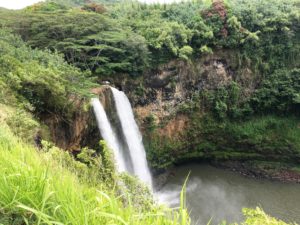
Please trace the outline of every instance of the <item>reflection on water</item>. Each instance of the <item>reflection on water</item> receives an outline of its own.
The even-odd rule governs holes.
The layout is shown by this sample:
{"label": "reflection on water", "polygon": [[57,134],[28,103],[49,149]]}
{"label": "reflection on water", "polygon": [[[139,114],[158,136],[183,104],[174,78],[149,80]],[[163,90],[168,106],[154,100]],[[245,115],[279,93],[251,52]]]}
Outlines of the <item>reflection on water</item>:
{"label": "reflection on water", "polygon": [[165,203],[172,207],[178,206],[180,202],[180,192],[183,184],[189,172],[191,172],[188,182],[187,189],[187,205],[194,224],[206,224],[212,218],[212,224],[217,224],[224,220],[228,222],[239,222],[243,220],[241,209],[246,207],[253,208],[260,205],[268,214],[281,219],[287,222],[295,222],[300,223],[300,184],[287,184],[265,180],[257,180],[244,177],[236,173],[215,168],[208,165],[193,165],[178,167],[174,177],[170,178],[165,186],[157,194],[160,201]]}

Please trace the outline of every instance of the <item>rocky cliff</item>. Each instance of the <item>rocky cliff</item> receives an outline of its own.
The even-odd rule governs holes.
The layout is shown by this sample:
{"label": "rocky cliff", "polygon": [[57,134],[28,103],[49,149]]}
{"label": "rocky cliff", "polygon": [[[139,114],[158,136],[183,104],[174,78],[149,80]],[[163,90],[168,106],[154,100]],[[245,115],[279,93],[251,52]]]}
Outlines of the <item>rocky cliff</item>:
{"label": "rocky cliff", "polygon": [[[99,141],[101,138],[97,125],[93,110],[88,99],[82,99],[80,100],[76,100],[76,109],[68,118],[64,118],[54,114],[50,114],[45,113],[41,116],[41,120],[49,127],[50,131],[51,140],[59,147],[74,152],[80,151],[81,148],[86,147],[97,149],[99,148]],[[101,101],[106,110],[112,115],[114,105],[113,101],[109,87],[104,85],[99,88],[92,89],[92,93],[97,97],[100,98]]]}

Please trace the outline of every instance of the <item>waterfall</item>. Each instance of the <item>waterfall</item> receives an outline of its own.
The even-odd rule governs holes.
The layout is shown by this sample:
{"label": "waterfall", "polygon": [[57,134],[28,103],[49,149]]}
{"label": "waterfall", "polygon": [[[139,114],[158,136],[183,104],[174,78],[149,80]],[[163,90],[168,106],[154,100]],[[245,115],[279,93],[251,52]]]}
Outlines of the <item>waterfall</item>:
{"label": "waterfall", "polygon": [[126,95],[122,92],[116,89],[111,87],[111,88],[115,102],[117,114],[121,123],[122,130],[128,146],[129,150],[130,157],[133,164],[133,170],[134,174],[151,187],[152,187],[152,178],[148,167],[145,150],[143,144],[142,140],[142,136],[137,125],[135,121],[134,116],[130,102]]}
{"label": "waterfall", "polygon": [[105,111],[103,107],[98,98],[93,98],[91,101],[96,119],[98,127],[103,138],[106,142],[108,146],[112,149],[114,153],[114,157],[117,163],[117,171],[122,172],[126,171],[126,164],[123,156],[122,155],[122,149],[119,143],[116,135],[112,128]]}

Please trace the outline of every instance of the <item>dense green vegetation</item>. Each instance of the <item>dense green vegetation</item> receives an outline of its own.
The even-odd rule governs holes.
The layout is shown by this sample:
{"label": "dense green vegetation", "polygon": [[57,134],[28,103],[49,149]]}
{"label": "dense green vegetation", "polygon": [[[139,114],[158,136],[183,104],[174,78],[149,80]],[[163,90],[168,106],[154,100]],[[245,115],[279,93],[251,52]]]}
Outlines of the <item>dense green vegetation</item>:
{"label": "dense green vegetation", "polygon": [[8,115],[7,122],[19,136],[31,141],[37,131],[41,126],[38,121],[31,116],[31,112],[37,116],[43,113],[49,113],[61,115],[67,120],[69,115],[74,109],[74,101],[78,98],[90,98],[89,88],[93,87],[94,85],[89,77],[89,73],[83,73],[78,69],[66,63],[61,55],[56,52],[51,54],[48,50],[37,50],[32,49],[22,41],[20,37],[12,34],[8,31],[4,29],[0,29],[0,49],[1,53],[0,60],[0,98],[1,112]]}
{"label": "dense green vegetation", "polygon": [[105,4],[121,2],[118,0],[97,0],[93,1],[85,0],[57,0],[53,1],[51,0],[47,0],[47,2],[52,3],[58,3],[58,4],[70,7],[76,7],[83,6],[92,2],[93,3],[101,4],[105,3]]}
{"label": "dense green vegetation", "polygon": [[[213,52],[214,48],[228,48],[237,49],[240,53],[241,63],[249,63],[263,74],[272,72],[276,69],[286,66],[299,65],[299,2],[293,0],[284,2],[276,0],[264,2],[256,1],[232,0],[225,4],[218,0],[212,5],[207,1],[198,1],[167,5],[147,5],[136,2],[127,2],[111,5],[88,4],[81,9],[72,9],[65,5],[59,7],[60,1],[50,1],[17,13],[2,13],[2,24],[7,24],[14,27],[17,32],[34,47],[47,48],[64,53],[67,60],[83,69],[90,68],[98,75],[108,75],[113,73],[124,72],[137,75],[145,69],[174,58],[181,58],[185,60]],[[97,11],[97,6],[104,9]],[[72,25],[76,22],[76,28]]]}

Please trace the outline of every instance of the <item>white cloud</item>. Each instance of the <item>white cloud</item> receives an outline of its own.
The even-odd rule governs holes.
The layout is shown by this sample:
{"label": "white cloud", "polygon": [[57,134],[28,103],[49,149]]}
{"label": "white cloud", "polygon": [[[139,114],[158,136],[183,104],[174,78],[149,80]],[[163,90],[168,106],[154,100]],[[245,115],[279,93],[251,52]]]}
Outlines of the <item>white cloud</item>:
{"label": "white cloud", "polygon": [[10,9],[21,9],[25,7],[41,1],[42,0],[0,0],[0,7],[2,7]]}

